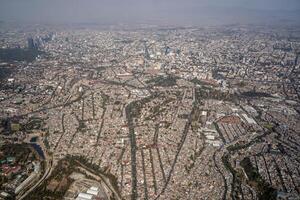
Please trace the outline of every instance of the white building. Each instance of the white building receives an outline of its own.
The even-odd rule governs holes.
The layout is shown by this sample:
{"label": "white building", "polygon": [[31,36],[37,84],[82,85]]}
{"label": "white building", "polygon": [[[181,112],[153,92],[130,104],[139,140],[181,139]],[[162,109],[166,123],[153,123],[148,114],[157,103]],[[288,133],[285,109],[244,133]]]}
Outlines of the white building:
{"label": "white building", "polygon": [[76,199],[77,200],[92,200],[93,199],[93,195],[85,193],[79,193]]}

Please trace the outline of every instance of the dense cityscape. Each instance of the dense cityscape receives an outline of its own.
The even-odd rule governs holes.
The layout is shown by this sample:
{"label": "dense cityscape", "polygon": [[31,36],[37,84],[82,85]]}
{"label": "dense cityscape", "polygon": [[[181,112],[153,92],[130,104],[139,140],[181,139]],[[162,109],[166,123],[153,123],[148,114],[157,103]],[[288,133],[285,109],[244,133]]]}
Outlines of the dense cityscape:
{"label": "dense cityscape", "polygon": [[0,29],[1,84],[0,93],[1,110],[0,171],[0,199],[299,199],[300,185],[299,157],[300,143],[300,116],[300,67],[298,59],[300,52],[300,28],[286,26],[282,27],[242,25],[198,27],[150,27],[142,26],[135,28],[88,28],[35,25],[29,27]]}

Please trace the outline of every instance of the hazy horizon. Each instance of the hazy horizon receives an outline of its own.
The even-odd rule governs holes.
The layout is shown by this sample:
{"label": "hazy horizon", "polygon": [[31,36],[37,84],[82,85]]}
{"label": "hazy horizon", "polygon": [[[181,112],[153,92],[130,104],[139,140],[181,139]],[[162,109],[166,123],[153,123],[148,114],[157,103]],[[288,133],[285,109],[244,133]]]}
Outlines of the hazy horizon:
{"label": "hazy horizon", "polygon": [[25,0],[0,0],[0,20],[7,22],[23,22],[46,23],[88,23],[111,24],[127,23],[131,24],[144,23],[184,25],[211,25],[241,23],[251,23],[266,24],[283,23],[290,22],[294,24],[300,24],[299,20],[297,20],[300,16],[300,1],[298,0],[236,0],[203,0],[113,0]]}

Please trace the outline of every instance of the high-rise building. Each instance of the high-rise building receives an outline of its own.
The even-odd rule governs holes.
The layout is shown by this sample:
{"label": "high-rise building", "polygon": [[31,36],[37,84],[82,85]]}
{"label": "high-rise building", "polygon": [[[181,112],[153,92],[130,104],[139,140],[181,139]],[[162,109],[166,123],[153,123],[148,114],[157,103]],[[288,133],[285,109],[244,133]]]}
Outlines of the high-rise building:
{"label": "high-rise building", "polygon": [[36,49],[36,46],[32,37],[31,37],[29,38],[28,39],[28,48],[31,49]]}

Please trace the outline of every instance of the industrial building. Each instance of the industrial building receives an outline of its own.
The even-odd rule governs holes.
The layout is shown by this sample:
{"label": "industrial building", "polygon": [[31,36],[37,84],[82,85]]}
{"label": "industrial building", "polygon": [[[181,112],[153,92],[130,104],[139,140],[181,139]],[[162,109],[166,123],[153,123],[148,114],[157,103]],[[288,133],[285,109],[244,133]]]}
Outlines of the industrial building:
{"label": "industrial building", "polygon": [[96,187],[93,186],[89,188],[86,193],[81,192],[81,194],[80,192],[76,198],[76,200],[90,200],[99,199],[99,189],[100,188]]}

